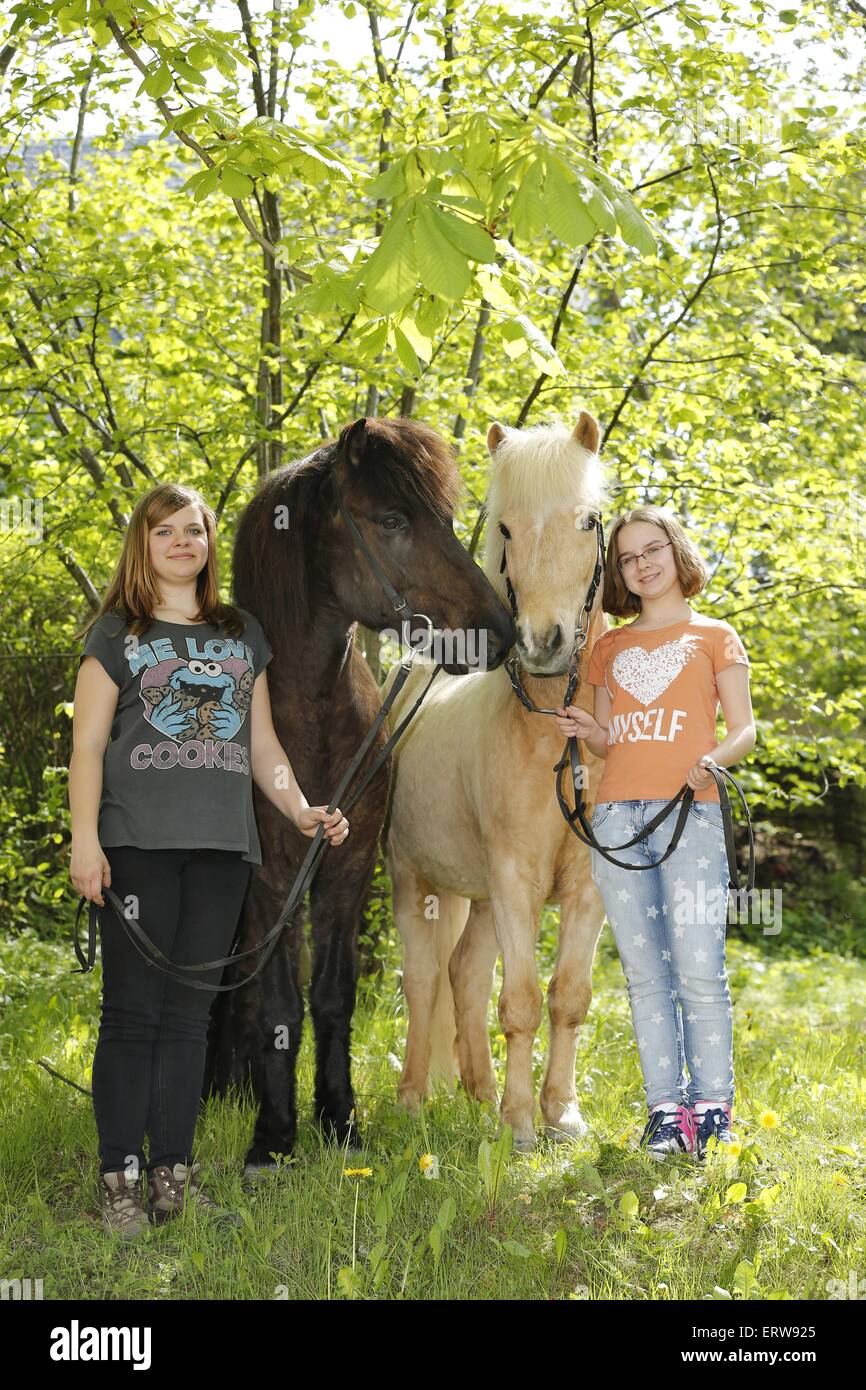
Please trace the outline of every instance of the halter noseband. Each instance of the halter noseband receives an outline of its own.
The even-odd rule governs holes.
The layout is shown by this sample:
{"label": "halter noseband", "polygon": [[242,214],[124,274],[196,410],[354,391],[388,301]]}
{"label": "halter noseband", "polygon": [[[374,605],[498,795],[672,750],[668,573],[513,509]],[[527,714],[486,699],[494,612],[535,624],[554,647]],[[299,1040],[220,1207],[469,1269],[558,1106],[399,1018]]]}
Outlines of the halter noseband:
{"label": "halter noseband", "polygon": [[[572,652],[569,665],[567,685],[563,704],[566,708],[571,702],[579,683],[578,669],[581,655],[588,638],[590,615],[604,570],[605,555],[603,527],[600,512],[595,512],[592,519],[596,532],[598,546],[596,564],[574,632]],[[555,709],[543,709],[534,704],[523,688],[518,671],[518,659],[515,653],[506,661],[505,666],[515,693],[529,712],[555,715]],[[505,586],[515,624],[519,618],[515,592],[506,568],[506,554],[505,543],[509,537],[505,534],[500,570],[505,576]],[[588,524],[582,529],[590,529]]]}

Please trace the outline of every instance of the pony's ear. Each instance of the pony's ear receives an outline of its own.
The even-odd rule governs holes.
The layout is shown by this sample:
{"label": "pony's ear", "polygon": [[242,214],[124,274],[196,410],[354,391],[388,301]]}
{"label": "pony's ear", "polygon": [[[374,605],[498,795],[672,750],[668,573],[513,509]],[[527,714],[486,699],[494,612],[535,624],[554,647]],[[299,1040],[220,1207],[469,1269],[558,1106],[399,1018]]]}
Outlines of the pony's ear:
{"label": "pony's ear", "polygon": [[505,431],[499,423],[495,422],[489,428],[487,436],[487,441],[488,449],[491,455],[493,454],[499,445],[505,438]]}
{"label": "pony's ear", "polygon": [[582,410],[572,436],[576,442],[593,454],[597,452],[600,439],[600,433],[599,426],[594,417],[587,412]]}
{"label": "pony's ear", "polygon": [[367,430],[367,417],[361,417],[345,428],[341,433],[338,441],[341,451],[350,466],[357,467],[364,457],[369,447],[369,436]]}

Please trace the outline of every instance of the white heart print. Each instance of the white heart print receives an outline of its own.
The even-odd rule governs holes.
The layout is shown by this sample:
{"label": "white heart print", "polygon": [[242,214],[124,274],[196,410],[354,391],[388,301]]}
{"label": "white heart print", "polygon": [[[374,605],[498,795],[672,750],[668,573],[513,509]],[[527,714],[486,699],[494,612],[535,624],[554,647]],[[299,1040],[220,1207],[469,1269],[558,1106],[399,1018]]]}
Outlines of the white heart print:
{"label": "white heart print", "polygon": [[691,637],[666,643],[650,652],[640,646],[629,647],[620,651],[613,659],[612,670],[618,684],[643,705],[648,706],[669,687],[695,653],[698,643]]}

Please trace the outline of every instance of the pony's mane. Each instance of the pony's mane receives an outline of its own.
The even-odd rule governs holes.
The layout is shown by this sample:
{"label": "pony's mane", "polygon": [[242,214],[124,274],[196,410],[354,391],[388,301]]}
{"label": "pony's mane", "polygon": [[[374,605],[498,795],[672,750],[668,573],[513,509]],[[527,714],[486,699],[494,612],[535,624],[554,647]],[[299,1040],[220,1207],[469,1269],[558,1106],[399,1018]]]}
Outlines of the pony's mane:
{"label": "pony's mane", "polygon": [[572,429],[559,421],[522,429],[503,427],[505,436],[495,451],[489,495],[484,569],[497,591],[503,587],[498,573],[503,549],[499,521],[507,513],[526,515],[541,523],[546,515],[554,511],[571,510],[578,523],[593,511],[603,509],[608,499],[608,486],[600,457],[575,441]]}
{"label": "pony's mane", "polygon": [[[337,501],[331,477],[341,449],[342,438],[327,442],[307,457],[288,464],[267,476],[241,515],[234,544],[233,589],[236,602],[256,615],[272,645],[291,635],[296,642],[312,620],[310,578],[320,562],[320,530]],[[421,507],[443,520],[450,520],[459,495],[460,481],[452,448],[434,429],[412,420],[380,417],[365,421],[369,448],[353,474],[359,486],[379,498],[384,496]],[[288,515],[288,527],[278,528],[276,518]]]}
{"label": "pony's mane", "polygon": [[452,518],[460,493],[461,482],[453,449],[442,436],[429,426],[408,418],[375,417],[367,420],[366,431],[373,444],[372,452],[361,466],[360,481],[382,489],[390,495],[410,503],[415,502],[445,522]]}

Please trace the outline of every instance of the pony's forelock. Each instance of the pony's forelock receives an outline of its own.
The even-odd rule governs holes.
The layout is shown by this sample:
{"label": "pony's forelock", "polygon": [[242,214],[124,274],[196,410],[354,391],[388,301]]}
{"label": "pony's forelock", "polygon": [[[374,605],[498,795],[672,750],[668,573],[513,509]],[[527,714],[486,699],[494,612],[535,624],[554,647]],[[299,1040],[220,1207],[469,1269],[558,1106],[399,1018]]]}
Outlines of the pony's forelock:
{"label": "pony's forelock", "polygon": [[574,438],[573,430],[559,420],[522,429],[503,427],[504,435],[493,456],[488,511],[485,569],[491,578],[498,570],[501,554],[500,520],[510,514],[531,518],[536,525],[542,525],[546,516],[554,512],[571,511],[578,524],[593,512],[604,508],[608,500],[608,486],[603,465],[597,453],[589,450]]}

